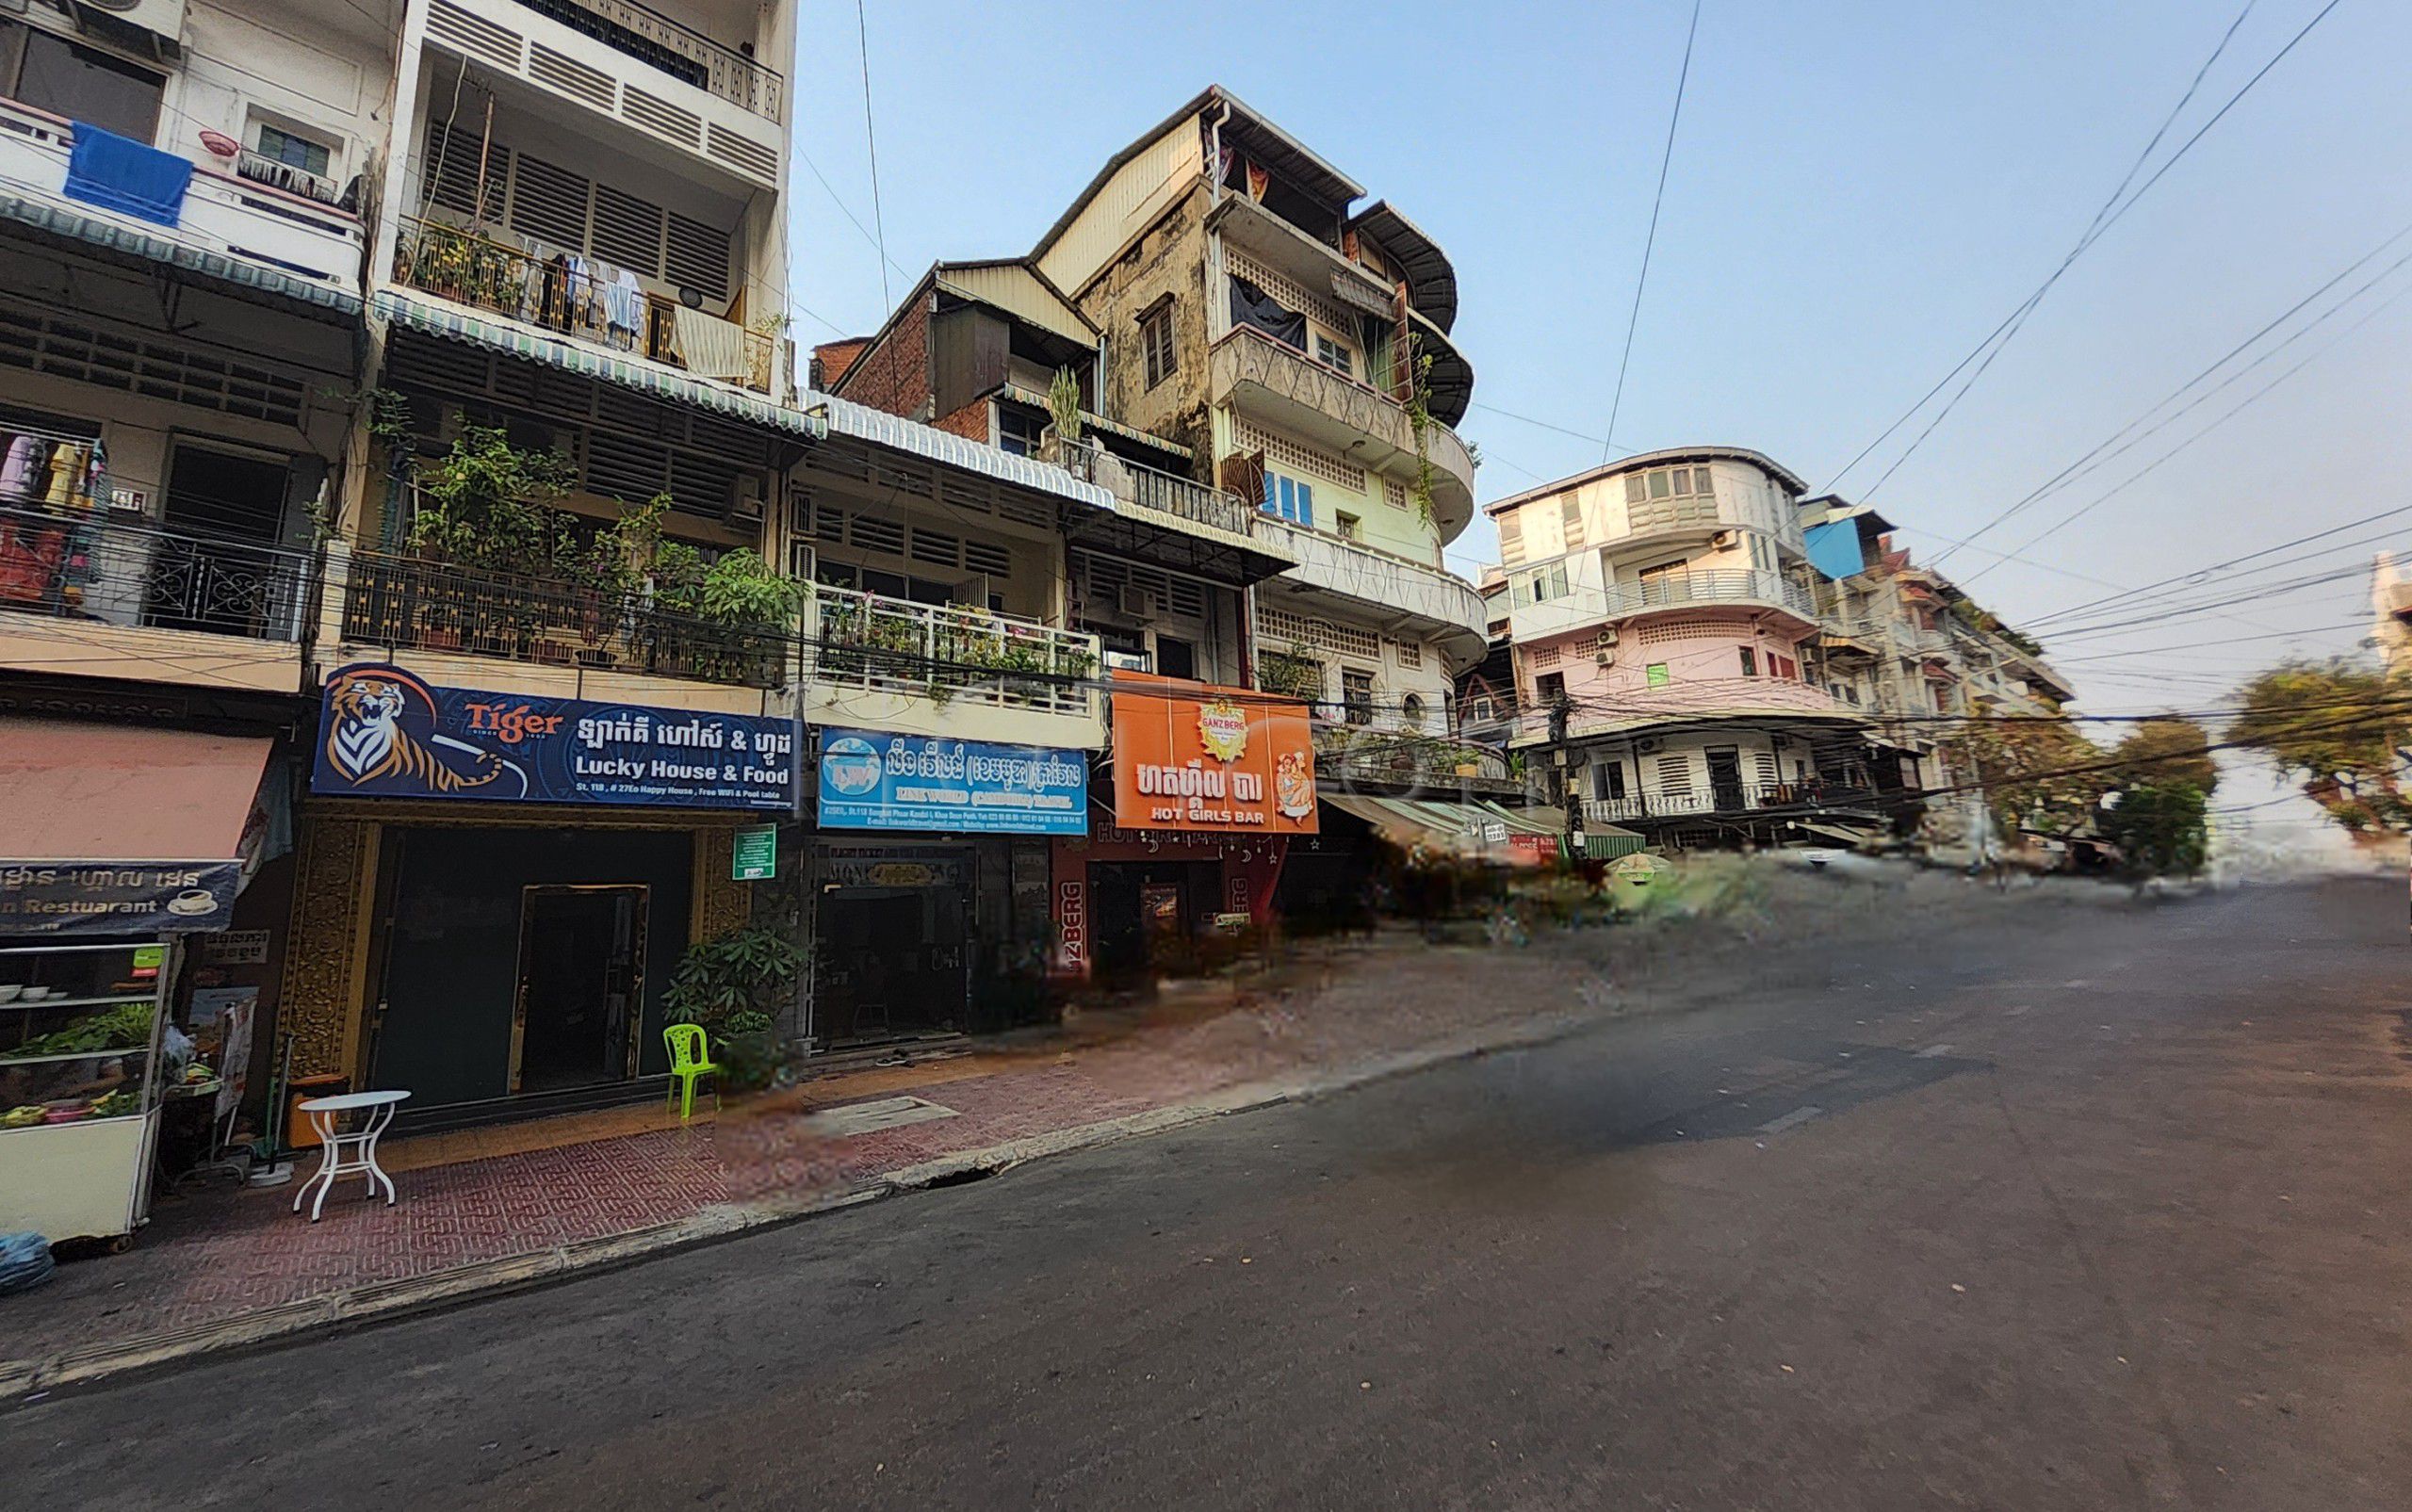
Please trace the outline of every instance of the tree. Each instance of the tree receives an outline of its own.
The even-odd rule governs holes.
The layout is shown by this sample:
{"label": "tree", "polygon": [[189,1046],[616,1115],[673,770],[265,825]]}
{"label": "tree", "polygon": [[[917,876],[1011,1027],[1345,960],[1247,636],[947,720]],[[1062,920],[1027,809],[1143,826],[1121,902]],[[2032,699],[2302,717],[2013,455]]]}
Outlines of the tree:
{"label": "tree", "polygon": [[2324,662],[2288,661],[2258,675],[2242,691],[2242,711],[2227,732],[2232,742],[2269,756],[2281,777],[2300,778],[2302,789],[2350,832],[2412,831],[2412,804],[2399,772],[2400,746],[2412,745],[2412,690],[2380,672],[2339,658]]}
{"label": "tree", "polygon": [[2120,849],[2124,871],[2135,879],[2165,875],[2191,875],[2201,870],[2208,853],[2207,805],[2204,790],[2186,781],[2131,782],[2119,794],[2113,806],[2104,809],[2097,818],[2098,834]]}
{"label": "tree", "polygon": [[2207,749],[2214,742],[2204,725],[2175,714],[2144,720],[2134,725],[2110,755],[2121,766],[2113,775],[2129,783],[2186,783],[2207,797],[2216,789],[2219,779],[2215,762]]}
{"label": "tree", "polygon": [[2091,821],[2102,792],[2115,784],[2111,773],[2097,772],[2062,772],[2104,761],[2106,754],[2067,721],[1973,720],[1959,739],[1961,752],[1970,764],[1975,781],[1982,783],[1988,805],[2006,835],[2014,837],[2026,828],[2063,838],[2084,828]]}

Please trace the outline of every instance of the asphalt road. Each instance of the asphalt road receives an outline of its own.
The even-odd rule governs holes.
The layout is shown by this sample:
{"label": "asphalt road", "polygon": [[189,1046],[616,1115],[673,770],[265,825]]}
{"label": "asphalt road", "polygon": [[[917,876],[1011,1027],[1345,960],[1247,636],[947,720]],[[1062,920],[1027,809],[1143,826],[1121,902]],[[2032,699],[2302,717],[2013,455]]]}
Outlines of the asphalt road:
{"label": "asphalt road", "polygon": [[1709,964],[1743,984],[1723,1003],[1032,1166],[518,1297],[27,1406],[0,1417],[0,1502],[11,1506],[1013,1507],[2384,1508],[2412,1505],[2412,966],[2400,884],[2262,888],[2162,907],[2011,906],[1985,925],[1861,948],[1798,947]]}

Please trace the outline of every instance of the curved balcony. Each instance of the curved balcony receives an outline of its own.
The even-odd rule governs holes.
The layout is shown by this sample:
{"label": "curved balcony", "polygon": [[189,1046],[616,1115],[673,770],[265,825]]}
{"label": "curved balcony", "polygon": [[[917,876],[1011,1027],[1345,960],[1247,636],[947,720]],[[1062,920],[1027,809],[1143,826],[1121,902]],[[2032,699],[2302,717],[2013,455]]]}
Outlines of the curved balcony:
{"label": "curved balcony", "polygon": [[[1390,395],[1328,367],[1253,327],[1238,326],[1214,344],[1210,356],[1210,398],[1370,470],[1410,482],[1417,472],[1416,437],[1406,409]],[[1426,450],[1433,468],[1433,521],[1443,543],[1454,540],[1472,519],[1475,463],[1463,442],[1451,428],[1435,418],[1426,429]]]}
{"label": "curved balcony", "polygon": [[1486,795],[1517,795],[1524,787],[1502,749],[1457,737],[1318,720],[1312,730],[1319,781],[1350,789],[1366,786],[1393,789],[1456,789]]}
{"label": "curved balcony", "polygon": [[1698,607],[1731,605],[1777,610],[1799,620],[1804,628],[1815,626],[1819,617],[1810,593],[1777,572],[1751,569],[1703,569],[1672,574],[1641,582],[1613,585],[1605,591],[1606,617],[1620,619]]}
{"label": "curved balcony", "polygon": [[[1297,565],[1282,576],[1266,580],[1263,591],[1277,594],[1292,590],[1327,603],[1306,607],[1315,612],[1334,612],[1352,621],[1371,622],[1440,643],[1442,654],[1455,663],[1469,666],[1482,658],[1488,642],[1488,610],[1475,587],[1454,574],[1260,513],[1259,534],[1279,542],[1279,550],[1295,556]],[[1332,606],[1330,599],[1350,601]]]}

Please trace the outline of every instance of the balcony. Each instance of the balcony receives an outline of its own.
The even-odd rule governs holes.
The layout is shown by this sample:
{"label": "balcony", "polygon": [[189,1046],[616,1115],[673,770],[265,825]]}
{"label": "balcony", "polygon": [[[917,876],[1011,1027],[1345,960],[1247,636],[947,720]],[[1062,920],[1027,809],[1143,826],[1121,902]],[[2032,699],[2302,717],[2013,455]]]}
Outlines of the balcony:
{"label": "balcony", "polygon": [[403,218],[398,238],[393,277],[399,285],[595,346],[627,353],[698,378],[723,382],[764,395],[774,395],[778,340],[644,290],[631,282],[606,280],[592,260],[505,242],[441,222]]}
{"label": "balcony", "polygon": [[643,592],[609,592],[556,579],[467,569],[440,561],[339,546],[330,548],[329,578],[340,588],[326,667],[355,659],[393,659],[434,681],[555,696],[576,696],[737,712],[760,712],[764,692],[791,684],[799,661],[794,629],[736,626],[661,610]]}
{"label": "balcony", "polygon": [[1477,589],[1454,574],[1332,535],[1291,524],[1259,512],[1258,530],[1296,560],[1297,567],[1267,584],[1267,592],[1326,600],[1302,607],[1359,622],[1372,621],[1442,645],[1443,654],[1462,667],[1480,659],[1488,644],[1489,612]]}
{"label": "balcony", "polygon": [[1257,550],[1268,549],[1267,533],[1257,527],[1263,513],[1257,505],[1209,485],[1121,458],[1094,445],[1083,442],[1059,446],[1051,458],[1078,478],[1108,489],[1128,512],[1140,516],[1183,522],[1247,542]]}
{"label": "balcony", "polygon": [[[1870,710],[1845,703],[1812,684],[1785,678],[1764,676],[1705,679],[1696,683],[1675,682],[1654,688],[1628,683],[1589,685],[1578,693],[1567,722],[1567,734],[1573,738],[1626,733],[1669,724],[1691,725],[1729,722],[1820,720],[1866,724]],[[1547,742],[1548,708],[1535,705],[1521,711],[1513,746],[1525,747]]]}
{"label": "balcony", "polygon": [[72,498],[61,506],[27,503],[0,507],[0,666],[11,671],[290,694],[302,687],[302,642],[314,612],[317,560],[308,552],[160,528],[137,513]]}
{"label": "balcony", "polygon": [[[1262,417],[1276,429],[1330,451],[1372,471],[1408,481],[1416,476],[1416,438],[1406,409],[1393,396],[1319,363],[1254,327],[1240,325],[1213,344],[1209,367],[1211,400]],[[1433,470],[1433,517],[1442,540],[1453,540],[1472,518],[1474,463],[1461,439],[1447,426],[1434,419],[1426,429],[1426,448]]]}
{"label": "balcony", "polygon": [[[518,6],[471,8],[451,0],[430,0],[426,38],[437,49],[501,71],[533,89],[614,122],[650,139],[667,142],[758,187],[779,188],[785,151],[782,75],[667,17],[627,0],[523,0]],[[446,60],[435,65],[446,79],[458,64]],[[630,69],[632,57],[647,67]]]}
{"label": "balcony", "polygon": [[1706,569],[1674,573],[1636,583],[1612,585],[1604,591],[1605,617],[1622,619],[1672,610],[1728,605],[1782,610],[1808,626],[1817,621],[1817,610],[1810,593],[1777,572],[1748,569]]}
{"label": "balcony", "polygon": [[1371,788],[1385,789],[1457,790],[1478,796],[1516,796],[1524,791],[1522,780],[1512,774],[1507,754],[1495,747],[1455,737],[1316,720],[1312,732],[1319,783],[1345,790]]}
{"label": "balcony", "polygon": [[1838,786],[1814,779],[1802,784],[1740,783],[1730,788],[1582,801],[1581,807],[1587,822],[1627,823],[1655,820],[1737,815],[1771,810],[1785,810],[1813,817],[1822,811],[1842,810],[1863,818],[1871,815],[1878,797],[1869,789]]}
{"label": "balcony", "polygon": [[922,604],[847,590],[820,586],[806,610],[805,717],[811,723],[1070,748],[1099,749],[1104,745],[1103,703],[1094,684],[1100,662],[1098,638],[977,609]]}
{"label": "balcony", "polygon": [[365,237],[359,219],[313,195],[213,171],[209,164],[196,165],[175,226],[168,227],[69,197],[63,192],[74,133],[71,122],[10,101],[0,100],[0,192],[28,197],[44,208],[108,228],[113,245],[156,247],[151,255],[207,273],[226,274],[220,258],[246,265],[245,283],[258,283],[261,274],[304,288],[311,303],[357,307]]}

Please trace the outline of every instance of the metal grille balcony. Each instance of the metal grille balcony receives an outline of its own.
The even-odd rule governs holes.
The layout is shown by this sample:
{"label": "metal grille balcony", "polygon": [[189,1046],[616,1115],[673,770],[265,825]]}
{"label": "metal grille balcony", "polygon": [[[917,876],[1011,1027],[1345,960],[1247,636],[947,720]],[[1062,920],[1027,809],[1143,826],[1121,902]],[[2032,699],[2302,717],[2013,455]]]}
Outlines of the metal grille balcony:
{"label": "metal grille balcony", "polygon": [[309,619],[316,560],[310,552],[161,528],[124,511],[0,506],[0,610],[36,613],[101,624],[193,631],[296,643]]}
{"label": "metal grille balcony", "polygon": [[1097,638],[976,609],[926,605],[843,589],[818,587],[808,610],[812,681],[818,685],[1084,716],[1093,712],[1095,694],[1088,683],[1099,666]]}

